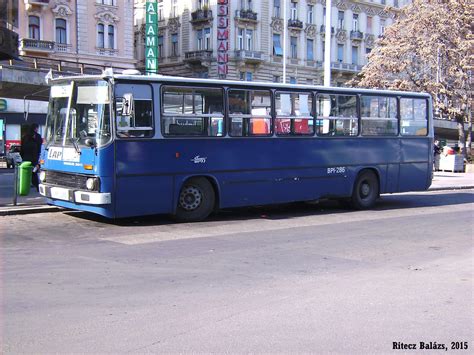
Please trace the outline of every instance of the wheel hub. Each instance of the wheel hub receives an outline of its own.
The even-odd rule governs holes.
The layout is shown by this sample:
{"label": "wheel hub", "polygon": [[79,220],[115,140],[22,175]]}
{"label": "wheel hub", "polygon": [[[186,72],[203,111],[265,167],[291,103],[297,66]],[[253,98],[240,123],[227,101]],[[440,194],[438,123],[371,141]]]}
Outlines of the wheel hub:
{"label": "wheel hub", "polygon": [[202,196],[201,191],[197,188],[193,186],[186,186],[182,191],[180,195],[179,201],[180,205],[184,210],[189,211],[190,211],[194,210],[200,206],[202,200]]}
{"label": "wheel hub", "polygon": [[370,185],[368,183],[365,183],[361,184],[361,190],[360,188],[361,195],[364,199],[365,198],[370,195]]}

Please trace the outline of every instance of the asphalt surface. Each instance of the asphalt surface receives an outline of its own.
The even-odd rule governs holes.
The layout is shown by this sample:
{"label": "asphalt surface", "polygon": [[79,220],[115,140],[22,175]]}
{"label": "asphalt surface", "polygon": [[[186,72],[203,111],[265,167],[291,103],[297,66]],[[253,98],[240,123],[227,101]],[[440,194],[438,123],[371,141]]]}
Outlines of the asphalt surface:
{"label": "asphalt surface", "polygon": [[[3,302],[3,350],[4,354],[33,353],[336,353],[344,354],[401,353],[393,348],[393,343],[417,344],[428,341],[443,344],[453,353],[471,353],[473,345],[473,220],[474,190],[398,194],[383,197],[374,211],[343,211],[334,204],[306,205],[302,204],[224,211],[205,222],[190,224],[174,224],[158,216],[112,221],[84,213],[69,212],[6,216],[0,217],[0,222],[6,229],[1,246]],[[469,350],[450,350],[452,342],[468,342]],[[412,353],[438,353],[427,350]]]}

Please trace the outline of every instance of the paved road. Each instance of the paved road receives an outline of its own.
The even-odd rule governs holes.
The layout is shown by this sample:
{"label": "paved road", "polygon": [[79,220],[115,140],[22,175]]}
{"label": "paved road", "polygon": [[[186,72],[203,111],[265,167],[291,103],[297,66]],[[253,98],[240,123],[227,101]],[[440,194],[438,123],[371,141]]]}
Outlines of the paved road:
{"label": "paved road", "polygon": [[281,206],[277,208],[260,208],[226,211],[206,222],[191,224],[173,224],[164,218],[152,217],[111,222],[88,214],[75,212],[10,216],[0,217],[0,224],[4,230],[1,247],[3,290],[3,353],[121,353],[200,352],[229,353],[268,352],[401,353],[393,349],[393,342],[414,343],[435,341],[450,347],[452,341],[468,342],[469,350],[456,353],[471,353],[473,346],[473,222],[474,190],[402,194],[384,197],[375,211],[342,211],[334,204]]}

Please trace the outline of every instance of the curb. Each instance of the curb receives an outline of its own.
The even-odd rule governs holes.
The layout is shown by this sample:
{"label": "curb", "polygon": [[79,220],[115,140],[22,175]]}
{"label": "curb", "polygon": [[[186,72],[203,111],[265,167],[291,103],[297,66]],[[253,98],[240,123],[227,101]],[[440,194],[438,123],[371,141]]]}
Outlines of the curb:
{"label": "curb", "polygon": [[474,189],[474,186],[465,185],[463,186],[442,187],[431,187],[426,191],[435,191],[452,190],[459,190]]}
{"label": "curb", "polygon": [[40,206],[15,206],[9,207],[6,209],[1,209],[0,207],[0,216],[17,215],[21,215],[37,213],[58,212],[63,210],[62,208],[54,206],[42,205],[38,205]]}

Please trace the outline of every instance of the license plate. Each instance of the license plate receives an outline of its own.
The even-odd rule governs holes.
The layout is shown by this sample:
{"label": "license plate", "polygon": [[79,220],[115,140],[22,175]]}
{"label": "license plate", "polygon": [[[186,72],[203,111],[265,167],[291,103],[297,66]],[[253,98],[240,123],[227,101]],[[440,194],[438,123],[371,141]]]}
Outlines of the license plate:
{"label": "license plate", "polygon": [[55,187],[52,187],[51,190],[51,198],[63,200],[69,201],[69,190],[67,189]]}

